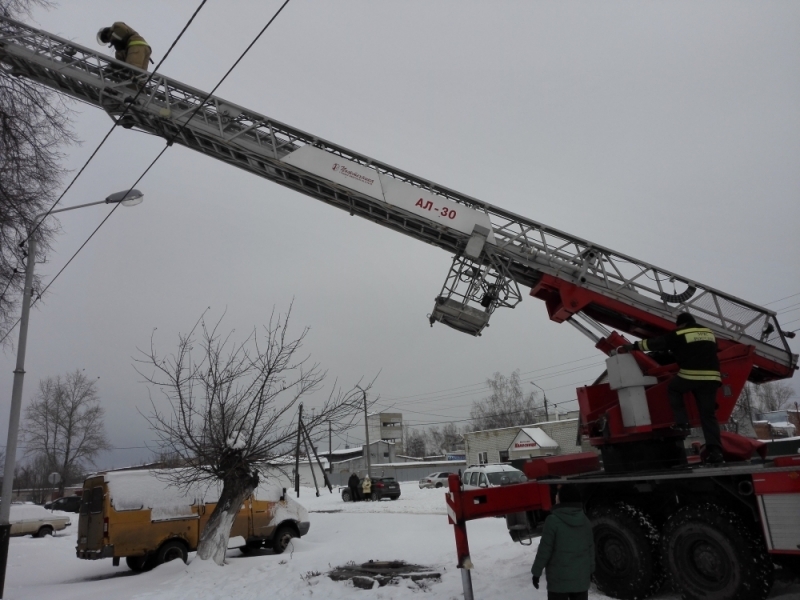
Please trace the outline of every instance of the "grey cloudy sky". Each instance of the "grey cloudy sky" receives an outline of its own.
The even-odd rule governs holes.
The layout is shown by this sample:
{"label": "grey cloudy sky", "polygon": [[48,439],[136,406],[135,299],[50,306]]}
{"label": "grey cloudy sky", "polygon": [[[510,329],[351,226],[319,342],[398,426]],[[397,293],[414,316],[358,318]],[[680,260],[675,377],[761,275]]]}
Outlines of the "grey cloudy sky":
{"label": "grey cloudy sky", "polygon": [[[784,2],[534,2],[406,1],[402,2],[293,0],[218,92],[219,96],[438,183],[760,304],[800,293],[797,226],[800,146],[800,4]],[[153,439],[137,410],[148,410],[148,391],[132,367],[137,348],[147,348],[154,329],[158,348],[169,351],[205,309],[244,335],[294,300],[294,325],[311,327],[305,349],[344,386],[380,373],[375,389],[383,407],[392,406],[414,424],[466,419],[471,402],[483,396],[479,384],[493,373],[519,370],[546,390],[550,403],[574,399],[574,387],[591,382],[601,370],[602,356],[574,328],[549,322],[543,303],[528,297],[514,310],[499,310],[480,339],[426,323],[452,258],[446,253],[175,145],[138,186],[147,195],[140,207],[118,210],[63,275],[31,318],[25,400],[34,395],[38,379],[80,368],[98,379],[110,437],[117,448],[143,447]],[[209,1],[161,69],[167,76],[209,91],[280,5],[279,1]],[[35,16],[37,26],[95,49],[97,28],[122,19],[146,37],[158,62],[199,2],[71,0]],[[63,201],[64,207],[94,200],[130,186],[165,144],[162,139],[118,128]],[[104,207],[63,214],[53,257],[37,271],[51,278],[105,216]],[[74,170],[84,163],[112,123],[100,109],[78,104],[75,128],[84,145],[67,149],[67,165]],[[1,431],[5,431],[15,354],[0,354]],[[150,458],[148,449],[117,449],[99,462],[101,466],[121,466]],[[788,330],[800,327],[799,295],[770,306],[788,309],[781,321]],[[355,428],[348,439],[358,443],[364,429]]]}

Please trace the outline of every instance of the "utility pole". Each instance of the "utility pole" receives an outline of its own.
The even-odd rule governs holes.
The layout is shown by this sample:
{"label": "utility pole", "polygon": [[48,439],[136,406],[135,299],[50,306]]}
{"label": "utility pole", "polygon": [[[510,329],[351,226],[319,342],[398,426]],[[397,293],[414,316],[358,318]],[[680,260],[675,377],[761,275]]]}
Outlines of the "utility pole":
{"label": "utility pole", "polygon": [[328,421],[329,427],[329,459],[328,457],[329,465],[329,469],[331,473],[332,471],[332,424],[330,420]]}
{"label": "utility pole", "polygon": [[547,399],[545,390],[533,382],[530,382],[531,384],[539,389],[543,392],[544,406],[545,411],[546,421],[549,421],[548,405],[548,401]]}
{"label": "utility pole", "polygon": [[305,437],[304,437],[303,441],[305,445],[306,453],[314,484],[315,485],[316,497],[320,497],[319,488],[317,482],[316,475],[314,471],[311,456],[311,452],[309,448],[309,444],[311,444],[311,448],[313,448],[313,444],[310,440],[308,434],[301,420],[300,425],[301,430]]}
{"label": "utility pole", "polygon": [[295,465],[295,489],[296,495],[299,499],[300,480],[299,469],[300,460],[299,462],[300,453],[301,437],[303,406],[301,402],[299,408],[298,420]]}
{"label": "utility pole", "polygon": [[[329,479],[327,472],[323,469],[321,461],[305,426],[303,424],[303,432],[307,441],[311,445],[311,449],[316,459],[318,465],[323,475],[325,485],[329,490],[332,494],[332,486]],[[315,484],[316,487],[316,478],[314,478]],[[319,496],[319,492],[317,492],[317,496]],[[309,457],[309,463],[310,461],[310,455]],[[312,474],[313,472],[313,466],[312,468]]]}
{"label": "utility pole", "polygon": [[367,397],[366,393],[363,389],[359,388],[362,392],[364,405],[365,423],[366,453],[365,451],[367,470],[367,475],[371,476],[370,446],[368,424],[367,401]]}

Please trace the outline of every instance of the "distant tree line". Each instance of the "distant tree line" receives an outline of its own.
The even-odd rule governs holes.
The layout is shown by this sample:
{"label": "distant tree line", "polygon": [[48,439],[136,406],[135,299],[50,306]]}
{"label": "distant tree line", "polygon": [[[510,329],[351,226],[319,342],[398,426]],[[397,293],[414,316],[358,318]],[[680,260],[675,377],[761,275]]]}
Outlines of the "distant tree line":
{"label": "distant tree line", "polygon": [[[40,380],[37,394],[25,408],[23,421],[21,425],[20,447],[14,475],[14,490],[25,490],[32,501],[42,503],[55,488],[63,495],[65,486],[81,483],[99,455],[111,447],[104,431],[104,410],[100,405],[96,382],[89,379],[80,369],[62,376],[50,377]],[[50,484],[48,477],[56,472],[61,480],[56,484]]]}
{"label": "distant tree line", "polygon": [[490,391],[487,397],[473,402],[470,412],[470,418],[461,428],[454,423],[447,423],[441,429],[437,426],[432,426],[426,429],[409,429],[404,441],[404,450],[406,455],[417,458],[441,455],[463,446],[463,435],[467,432],[532,424],[544,420],[546,414],[543,404],[535,391],[524,392],[518,369],[507,376],[497,372],[486,381]]}

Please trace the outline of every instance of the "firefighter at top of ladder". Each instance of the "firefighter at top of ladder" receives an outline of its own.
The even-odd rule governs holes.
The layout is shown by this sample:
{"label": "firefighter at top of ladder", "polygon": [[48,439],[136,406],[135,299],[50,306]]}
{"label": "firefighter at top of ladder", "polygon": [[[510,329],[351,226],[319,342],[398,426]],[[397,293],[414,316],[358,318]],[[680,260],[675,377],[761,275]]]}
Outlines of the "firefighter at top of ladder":
{"label": "firefighter at top of ladder", "polygon": [[115,48],[115,58],[143,70],[147,70],[150,61],[151,49],[142,36],[129,26],[122,22],[116,22],[110,27],[105,27],[100,29],[97,34],[97,40],[100,45],[108,45]]}

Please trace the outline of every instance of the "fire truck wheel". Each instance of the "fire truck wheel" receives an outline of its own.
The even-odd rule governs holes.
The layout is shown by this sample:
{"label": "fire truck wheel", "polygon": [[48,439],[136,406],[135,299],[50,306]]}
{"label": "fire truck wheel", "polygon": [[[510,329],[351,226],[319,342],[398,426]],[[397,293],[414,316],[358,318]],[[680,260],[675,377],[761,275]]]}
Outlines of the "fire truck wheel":
{"label": "fire truck wheel", "polygon": [[188,559],[188,551],[186,546],[182,541],[176,540],[171,540],[164,543],[159,549],[156,556],[156,564],[160,564],[179,559],[186,563]]}
{"label": "fire truck wheel", "polygon": [[765,600],[773,583],[774,567],[757,531],[750,527],[735,513],[717,505],[707,505],[685,507],[669,519],[663,531],[662,552],[665,569],[669,572],[675,588],[684,600]]}
{"label": "fire truck wheel", "polygon": [[592,523],[595,544],[596,564],[594,577],[599,591],[612,597],[627,600],[649,597],[661,587],[662,579],[659,555],[659,537],[657,529],[645,513],[625,503],[618,503],[613,505],[600,507],[593,510],[590,518]]}

